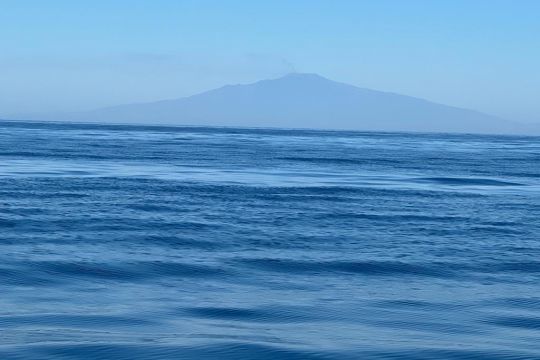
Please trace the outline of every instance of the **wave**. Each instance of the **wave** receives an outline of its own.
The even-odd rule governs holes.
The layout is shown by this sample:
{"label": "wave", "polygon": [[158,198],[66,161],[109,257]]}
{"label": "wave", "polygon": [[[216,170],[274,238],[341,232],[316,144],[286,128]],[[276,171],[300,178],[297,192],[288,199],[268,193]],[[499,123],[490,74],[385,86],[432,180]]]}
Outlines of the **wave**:
{"label": "wave", "polygon": [[298,306],[265,306],[267,307],[249,308],[249,309],[225,307],[195,307],[181,310],[194,317],[201,318],[216,319],[230,321],[237,321],[263,323],[301,323],[315,321],[325,318],[314,314],[311,308],[302,308]]}
{"label": "wave", "polygon": [[439,277],[454,277],[454,272],[450,270],[446,264],[418,264],[393,261],[307,261],[286,259],[268,258],[247,258],[235,260],[240,264],[265,271],[280,272],[291,274],[300,273],[310,273],[322,275],[327,274],[358,274],[374,276],[416,276]]}
{"label": "wave", "polygon": [[280,157],[279,160],[283,160],[297,162],[304,162],[318,164],[343,165],[352,165],[377,164],[386,164],[384,165],[400,164],[399,160],[385,159],[354,159],[340,158],[318,157]]}
{"label": "wave", "polygon": [[137,262],[116,264],[109,263],[68,262],[52,261],[44,261],[40,262],[29,262],[10,267],[6,265],[0,269],[0,279],[3,284],[23,284],[36,286],[43,285],[52,285],[64,282],[85,280],[104,281],[124,281],[135,282],[160,278],[188,278],[211,277],[222,277],[228,274],[228,270],[218,267],[170,262]]}
{"label": "wave", "polygon": [[503,349],[496,349],[474,350],[450,348],[437,348],[424,346],[420,349],[404,349],[400,350],[386,349],[379,349],[375,346],[365,347],[361,349],[348,349],[339,351],[327,350],[316,350],[298,346],[288,346],[264,345],[246,342],[223,342],[217,345],[198,345],[188,346],[164,344],[130,344],[120,343],[98,344],[89,344],[35,345],[22,348],[13,346],[0,349],[0,354],[4,360],[39,359],[68,359],[75,360],[98,359],[131,360],[166,360],[173,359],[184,360],[188,359],[211,360],[219,359],[224,360],[273,360],[277,359],[296,360],[355,360],[359,359],[372,360],[397,359],[410,360],[437,360],[441,359],[458,360],[531,360],[537,358],[534,354],[526,351],[511,351]]}
{"label": "wave", "polygon": [[483,178],[476,178],[442,177],[421,177],[414,180],[421,182],[427,182],[445,185],[464,186],[468,185],[481,186],[525,186],[521,183]]}
{"label": "wave", "polygon": [[493,324],[506,327],[527,329],[534,330],[540,330],[540,317],[522,316],[496,316],[484,321],[489,324]]}

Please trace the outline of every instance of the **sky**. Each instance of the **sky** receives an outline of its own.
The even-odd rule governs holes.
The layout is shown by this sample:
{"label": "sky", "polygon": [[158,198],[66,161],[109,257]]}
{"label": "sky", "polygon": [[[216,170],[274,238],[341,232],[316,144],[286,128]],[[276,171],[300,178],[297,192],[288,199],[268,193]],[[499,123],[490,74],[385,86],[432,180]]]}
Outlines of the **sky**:
{"label": "sky", "polygon": [[414,96],[445,104],[473,109],[516,121],[540,124],[540,1],[534,0],[293,0],[254,1],[110,0],[75,1],[69,0],[0,0],[0,114],[86,110],[105,106],[183,97],[228,84],[247,83],[295,72],[316,73],[331,79],[363,87]]}

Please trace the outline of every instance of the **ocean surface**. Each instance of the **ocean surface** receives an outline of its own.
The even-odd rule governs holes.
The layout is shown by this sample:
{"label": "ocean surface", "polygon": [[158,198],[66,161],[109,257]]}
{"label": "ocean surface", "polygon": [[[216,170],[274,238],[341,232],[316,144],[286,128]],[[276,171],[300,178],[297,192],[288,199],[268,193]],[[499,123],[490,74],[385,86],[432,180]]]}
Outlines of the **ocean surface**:
{"label": "ocean surface", "polygon": [[80,124],[0,122],[0,359],[235,359],[540,359],[540,138],[534,137],[169,127],[111,126]]}

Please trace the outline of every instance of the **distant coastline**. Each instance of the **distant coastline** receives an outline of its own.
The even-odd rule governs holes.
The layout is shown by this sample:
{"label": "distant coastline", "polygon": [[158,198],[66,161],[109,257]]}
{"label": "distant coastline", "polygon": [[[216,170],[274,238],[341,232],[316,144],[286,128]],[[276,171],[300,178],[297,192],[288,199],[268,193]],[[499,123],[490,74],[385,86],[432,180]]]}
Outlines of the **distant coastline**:
{"label": "distant coastline", "polygon": [[200,131],[206,129],[210,131],[219,130],[234,132],[241,131],[241,132],[264,131],[280,133],[286,132],[319,133],[343,133],[374,134],[378,133],[383,134],[405,134],[457,136],[467,135],[474,136],[481,136],[530,137],[540,137],[540,131],[524,133],[508,133],[508,134],[448,132],[408,131],[389,131],[367,130],[333,129],[302,128],[262,127],[236,126],[226,126],[178,124],[147,124],[124,122],[104,122],[57,120],[30,120],[8,119],[0,119],[0,127],[18,127],[51,128],[51,125],[56,125],[60,128],[72,127],[75,128],[104,128],[117,129],[136,128],[142,130],[148,130],[150,129],[167,131],[173,129],[190,129]]}

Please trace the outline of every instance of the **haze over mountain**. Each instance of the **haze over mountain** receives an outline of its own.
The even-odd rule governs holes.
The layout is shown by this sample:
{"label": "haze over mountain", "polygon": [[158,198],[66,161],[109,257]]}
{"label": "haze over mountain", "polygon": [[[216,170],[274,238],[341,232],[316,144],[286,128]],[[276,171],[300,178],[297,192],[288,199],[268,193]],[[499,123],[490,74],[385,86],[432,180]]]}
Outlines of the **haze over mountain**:
{"label": "haze over mountain", "polygon": [[333,81],[315,74],[305,74],[293,73],[277,79],[267,80],[245,85],[230,85],[184,98],[147,103],[123,105],[85,112],[18,116],[19,119],[32,120],[82,121],[93,122],[153,124],[299,128],[396,131],[445,132],[474,133],[528,133],[526,126],[514,123],[489,115],[475,111],[439,104],[413,97],[367,89]]}

